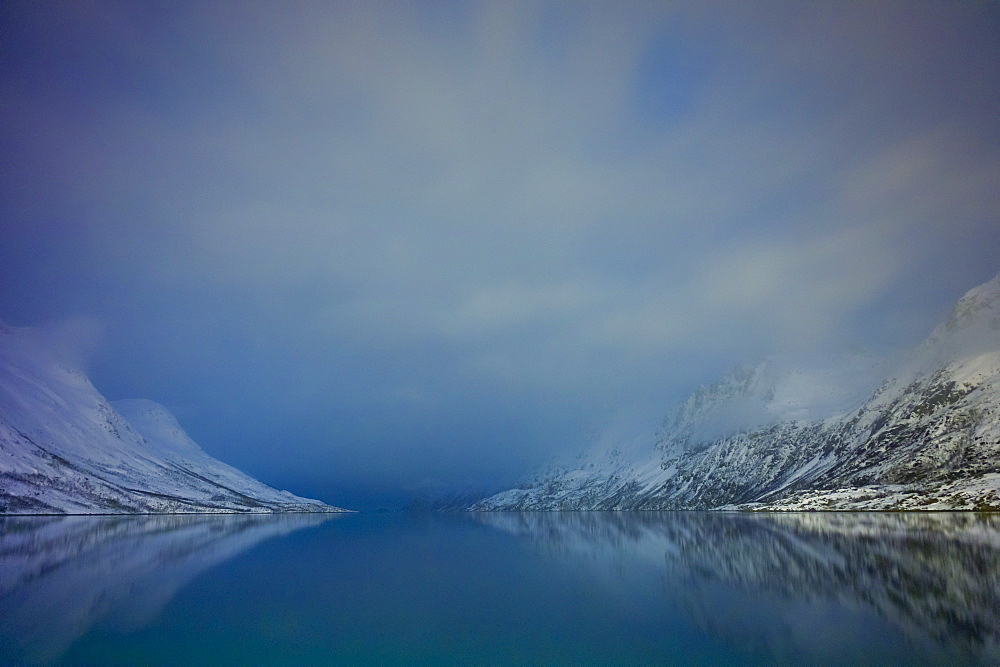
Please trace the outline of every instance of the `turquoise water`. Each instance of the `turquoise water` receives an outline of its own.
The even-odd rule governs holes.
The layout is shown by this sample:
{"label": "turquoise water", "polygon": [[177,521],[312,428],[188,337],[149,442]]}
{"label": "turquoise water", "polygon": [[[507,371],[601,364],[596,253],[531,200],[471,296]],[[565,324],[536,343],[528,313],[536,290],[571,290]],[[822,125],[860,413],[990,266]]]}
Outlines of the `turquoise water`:
{"label": "turquoise water", "polygon": [[191,664],[551,664],[996,663],[1000,658],[1000,516],[968,514],[796,514],[642,513],[353,514],[343,515],[0,518],[0,662]]}

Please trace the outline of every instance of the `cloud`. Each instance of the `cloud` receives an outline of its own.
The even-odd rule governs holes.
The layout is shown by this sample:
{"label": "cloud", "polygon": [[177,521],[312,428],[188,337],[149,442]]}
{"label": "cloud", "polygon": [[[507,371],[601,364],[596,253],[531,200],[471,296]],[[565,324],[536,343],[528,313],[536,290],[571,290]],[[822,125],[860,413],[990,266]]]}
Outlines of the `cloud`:
{"label": "cloud", "polygon": [[[87,313],[107,323],[110,348],[99,374],[110,393],[148,395],[181,410],[208,450],[263,466],[280,436],[302,461],[337,450],[356,472],[398,453],[413,467],[413,479],[456,477],[488,447],[520,462],[577,442],[589,425],[627,404],[658,418],[670,400],[747,357],[856,343],[903,344],[919,340],[958,294],[996,273],[997,172],[995,8],[932,4],[836,7],[783,3],[761,6],[694,3],[364,3],[215,5],[185,8],[20,5],[6,11],[18,29],[7,46],[3,103],[4,207],[10,214],[0,304],[24,320]],[[438,454],[416,460],[424,442]]]}
{"label": "cloud", "polygon": [[51,352],[59,362],[72,369],[84,372],[88,370],[102,352],[105,345],[105,326],[95,318],[86,316],[77,316],[47,323],[37,331],[45,343],[45,349]]}

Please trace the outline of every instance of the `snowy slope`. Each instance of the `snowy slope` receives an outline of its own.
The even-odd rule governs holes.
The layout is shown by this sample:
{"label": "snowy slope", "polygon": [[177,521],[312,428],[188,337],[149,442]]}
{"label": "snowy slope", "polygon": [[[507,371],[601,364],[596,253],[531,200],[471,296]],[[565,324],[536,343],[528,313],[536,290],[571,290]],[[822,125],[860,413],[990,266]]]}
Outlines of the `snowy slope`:
{"label": "snowy slope", "polygon": [[578,467],[550,470],[529,483],[476,503],[472,510],[493,510],[754,508],[761,509],[1000,509],[1000,280],[1000,276],[964,295],[948,318],[863,401],[854,394],[860,376],[885,369],[880,363],[862,358],[840,369],[785,370],[768,363],[735,370],[710,387],[699,389],[667,418],[658,438],[641,457],[624,460],[602,452],[588,453]]}
{"label": "snowy slope", "polygon": [[64,365],[35,330],[0,325],[0,513],[103,513],[341,511],[333,507],[271,488],[206,454],[188,437],[165,408],[149,401],[124,401],[112,406],[83,374]]}

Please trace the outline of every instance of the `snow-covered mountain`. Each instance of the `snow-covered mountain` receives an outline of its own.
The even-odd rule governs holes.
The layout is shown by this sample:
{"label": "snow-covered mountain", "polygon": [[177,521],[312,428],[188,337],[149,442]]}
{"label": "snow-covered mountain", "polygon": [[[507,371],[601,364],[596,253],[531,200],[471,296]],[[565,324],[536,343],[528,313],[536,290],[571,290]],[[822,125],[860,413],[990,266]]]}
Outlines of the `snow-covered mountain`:
{"label": "snow-covered mountain", "polygon": [[133,400],[109,403],[82,373],[69,367],[36,330],[0,325],[0,513],[23,514],[226,512],[337,512],[341,509],[274,489],[207,455],[184,431],[167,409],[151,401]]}
{"label": "snow-covered mountain", "polygon": [[881,363],[860,357],[835,369],[792,370],[767,362],[733,371],[714,385],[697,390],[666,419],[657,439],[642,451],[625,455],[619,450],[587,452],[576,466],[551,469],[528,483],[475,503],[473,510],[646,509],[1000,509],[1000,276],[968,292],[955,306],[951,315],[864,400],[856,400],[854,388],[865,385],[858,378],[886,371]]}

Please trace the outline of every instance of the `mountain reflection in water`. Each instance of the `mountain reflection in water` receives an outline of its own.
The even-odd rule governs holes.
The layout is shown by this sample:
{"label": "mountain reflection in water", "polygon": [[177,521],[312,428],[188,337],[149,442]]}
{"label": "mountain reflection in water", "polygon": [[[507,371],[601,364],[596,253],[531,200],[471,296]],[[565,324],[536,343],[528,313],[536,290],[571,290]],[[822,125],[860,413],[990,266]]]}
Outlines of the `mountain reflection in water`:
{"label": "mountain reflection in water", "polygon": [[[870,608],[915,641],[942,650],[942,655],[996,664],[1000,656],[1000,514],[966,513],[771,513],[663,512],[533,512],[525,513],[478,513],[478,520],[493,527],[534,540],[545,550],[560,555],[584,555],[607,570],[631,567],[639,560],[663,563],[665,595],[685,598],[684,605],[703,631],[729,643],[766,642],[766,652],[777,658],[794,658],[794,648],[778,644],[794,642],[787,627],[781,629],[780,604],[758,609],[737,609],[728,594],[723,602],[705,593],[708,585],[721,585],[747,601],[763,595],[810,605],[825,601]],[[761,639],[762,628],[774,624],[769,636]],[[802,619],[785,619],[789,624],[804,623]]]}
{"label": "mountain reflection in water", "polygon": [[583,512],[575,513],[458,513],[315,515],[228,515],[121,517],[0,517],[0,664],[63,661],[72,664],[679,664],[1000,664],[1000,515],[961,513],[847,513],[767,514],[695,512]]}
{"label": "mountain reflection in water", "polygon": [[73,642],[97,624],[122,631],[141,627],[154,618],[179,590],[201,572],[248,549],[263,540],[328,521],[334,514],[231,515],[199,515],[39,517],[17,516],[0,517],[0,662],[43,662],[57,659]]}

